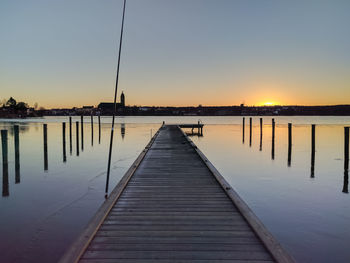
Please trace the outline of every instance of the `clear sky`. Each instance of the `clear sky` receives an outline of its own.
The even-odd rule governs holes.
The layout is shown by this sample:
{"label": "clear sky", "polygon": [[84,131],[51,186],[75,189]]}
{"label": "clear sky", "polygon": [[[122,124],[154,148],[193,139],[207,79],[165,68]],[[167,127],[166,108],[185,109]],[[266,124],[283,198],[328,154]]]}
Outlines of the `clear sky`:
{"label": "clear sky", "polygon": [[[121,60],[120,91],[125,90],[127,105],[169,105],[174,106],[195,105],[236,105],[241,103],[256,105],[268,102],[298,105],[350,104],[350,0],[295,0],[291,1],[269,0],[127,0],[124,41]],[[95,105],[102,101],[112,101],[114,92],[117,52],[121,20],[122,0],[0,0],[0,100],[12,96],[19,100],[49,108]]]}

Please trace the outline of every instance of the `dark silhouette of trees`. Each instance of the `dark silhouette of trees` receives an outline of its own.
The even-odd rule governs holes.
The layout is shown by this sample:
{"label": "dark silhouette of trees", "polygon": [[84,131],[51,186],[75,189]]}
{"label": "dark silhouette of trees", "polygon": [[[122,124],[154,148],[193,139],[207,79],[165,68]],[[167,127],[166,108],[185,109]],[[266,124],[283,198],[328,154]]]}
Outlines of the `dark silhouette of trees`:
{"label": "dark silhouette of trees", "polygon": [[12,97],[11,97],[6,101],[7,100],[3,100],[3,104],[2,106],[13,112],[22,112],[26,111],[29,107],[29,105],[27,103],[23,102],[18,102]]}
{"label": "dark silhouette of trees", "polygon": [[15,109],[17,102],[13,97],[10,97],[8,101],[6,102],[6,106],[12,109]]}
{"label": "dark silhouette of trees", "polygon": [[19,102],[15,107],[16,110],[19,111],[26,111],[29,107],[27,103],[23,102]]}

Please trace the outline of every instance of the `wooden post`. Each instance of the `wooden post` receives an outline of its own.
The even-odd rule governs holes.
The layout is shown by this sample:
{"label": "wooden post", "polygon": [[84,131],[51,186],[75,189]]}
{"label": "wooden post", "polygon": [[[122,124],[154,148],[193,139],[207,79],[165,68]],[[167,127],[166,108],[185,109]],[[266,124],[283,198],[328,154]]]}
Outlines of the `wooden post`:
{"label": "wooden post", "polygon": [[15,156],[15,184],[20,183],[20,160],[19,143],[19,127],[18,125],[14,125],[14,138]]}
{"label": "wooden post", "polygon": [[3,171],[3,175],[2,196],[9,196],[9,189],[8,170],[8,131],[6,130],[1,130],[2,149],[2,155]]}
{"label": "wooden post", "polygon": [[93,147],[93,136],[94,138],[93,133],[93,116],[91,112],[91,144]]}
{"label": "wooden post", "polygon": [[259,150],[262,151],[262,144],[263,130],[263,118],[260,118],[260,145]]}
{"label": "wooden post", "polygon": [[249,142],[249,146],[251,146],[252,142],[252,119],[250,116],[250,135]]}
{"label": "wooden post", "polygon": [[100,114],[98,116],[99,133],[99,145],[101,141],[101,127]]}
{"label": "wooden post", "polygon": [[242,126],[242,142],[244,145],[245,139],[245,117],[243,117]]}
{"label": "wooden post", "polygon": [[83,152],[84,149],[84,128],[83,115],[81,115],[81,148]]}
{"label": "wooden post", "polygon": [[72,155],[72,118],[70,115],[69,120],[69,133],[70,147],[70,155]]}
{"label": "wooden post", "polygon": [[125,134],[125,123],[121,123],[121,134],[122,140],[124,140]]}
{"label": "wooden post", "polygon": [[43,131],[44,147],[44,171],[47,171],[48,169],[48,157],[47,140],[47,124],[43,124]]}
{"label": "wooden post", "polygon": [[314,174],[315,158],[315,124],[312,124],[311,127],[311,178],[314,178]]}
{"label": "wooden post", "polygon": [[271,157],[273,161],[275,157],[275,121],[276,120],[272,119],[272,144]]}
{"label": "wooden post", "polygon": [[349,129],[350,127],[344,127],[344,169],[347,170],[348,170],[349,166]]}
{"label": "wooden post", "polygon": [[63,162],[66,162],[67,158],[66,157],[66,124],[64,121],[62,124],[62,136],[63,142],[62,140],[63,144]]}
{"label": "wooden post", "polygon": [[290,123],[288,123],[288,166],[291,166],[291,161],[292,145],[292,124]]}
{"label": "wooden post", "polygon": [[348,188],[348,178],[349,160],[349,127],[344,127],[344,181],[342,193],[349,193]]}
{"label": "wooden post", "polygon": [[76,121],[76,155],[79,156],[79,121]]}

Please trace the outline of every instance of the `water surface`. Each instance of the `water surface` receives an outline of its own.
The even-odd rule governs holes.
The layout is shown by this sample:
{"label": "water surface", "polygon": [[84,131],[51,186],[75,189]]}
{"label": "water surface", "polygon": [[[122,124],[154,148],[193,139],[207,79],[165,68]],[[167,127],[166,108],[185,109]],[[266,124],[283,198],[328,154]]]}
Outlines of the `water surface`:
{"label": "water surface", "polygon": [[[344,127],[350,123],[349,117],[276,117],[275,144],[274,154],[272,154],[272,134],[271,117],[264,117],[262,137],[260,141],[259,117],[253,117],[252,140],[249,144],[249,117],[246,117],[244,144],[242,136],[242,117],[224,117],[200,117],[201,121],[205,124],[203,137],[191,136],[193,140],[287,250],[300,262],[350,262],[350,253],[348,246],[350,239],[350,203],[346,178],[344,171]],[[90,116],[84,118],[83,146],[80,123],[78,149],[76,142],[76,121],[80,121],[80,117],[73,117],[72,136],[72,152],[70,152],[69,125],[66,123],[66,157],[64,153],[62,131],[62,122],[68,122],[68,117],[49,117],[45,118],[16,120],[0,120],[0,128],[8,130],[9,165],[8,183],[3,184],[3,195],[0,199],[0,253],[2,262],[55,262],[88,222],[104,200],[104,191],[111,117],[101,117],[101,140],[99,144],[99,132],[96,117],[91,138]],[[197,123],[198,117],[124,117],[117,119],[115,135],[110,190],[114,187],[160,126],[163,120],[169,123]],[[20,168],[16,173],[13,130],[14,123],[20,126]],[[316,123],[316,148],[313,173],[311,166],[311,126]],[[293,123],[291,157],[288,163],[288,122]],[[43,138],[43,123],[47,123],[48,131],[46,165]]]}

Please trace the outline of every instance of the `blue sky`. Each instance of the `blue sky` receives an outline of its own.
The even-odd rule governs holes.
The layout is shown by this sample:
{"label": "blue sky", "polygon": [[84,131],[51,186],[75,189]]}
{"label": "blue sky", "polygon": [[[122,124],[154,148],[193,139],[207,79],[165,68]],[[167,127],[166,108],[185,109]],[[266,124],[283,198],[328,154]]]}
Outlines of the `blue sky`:
{"label": "blue sky", "polygon": [[[254,0],[127,0],[125,31],[121,62],[120,91],[125,90],[127,105],[236,105],[243,102],[249,105],[255,105],[270,101],[281,104],[350,104],[350,1],[340,0],[294,1]],[[44,107],[68,107],[86,105],[96,105],[101,101],[111,101],[113,96],[122,5],[122,0],[73,0],[69,1],[37,0],[1,0],[0,5],[0,99],[11,97],[33,104],[37,102]]]}

